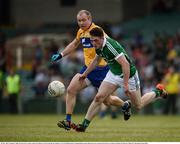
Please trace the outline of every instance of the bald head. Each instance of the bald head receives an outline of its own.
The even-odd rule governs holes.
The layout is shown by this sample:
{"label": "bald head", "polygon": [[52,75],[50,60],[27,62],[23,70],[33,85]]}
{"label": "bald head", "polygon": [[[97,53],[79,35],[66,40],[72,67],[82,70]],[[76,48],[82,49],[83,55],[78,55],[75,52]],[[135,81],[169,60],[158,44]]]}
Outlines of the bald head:
{"label": "bald head", "polygon": [[77,20],[78,24],[81,29],[85,30],[89,28],[92,22],[92,17],[90,12],[86,10],[80,10],[77,15]]}

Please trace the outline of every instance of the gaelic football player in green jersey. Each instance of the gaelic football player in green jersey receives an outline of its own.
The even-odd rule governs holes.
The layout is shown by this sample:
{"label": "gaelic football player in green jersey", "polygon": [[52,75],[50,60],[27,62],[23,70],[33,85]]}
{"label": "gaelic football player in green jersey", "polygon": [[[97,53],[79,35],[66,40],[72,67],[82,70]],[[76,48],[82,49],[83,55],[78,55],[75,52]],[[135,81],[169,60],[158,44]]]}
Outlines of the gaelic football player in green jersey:
{"label": "gaelic football player in green jersey", "polygon": [[79,79],[80,81],[86,78],[88,74],[89,73],[95,68],[99,61],[103,58],[108,64],[110,68],[110,69],[105,78],[101,84],[96,95],[89,108],[85,117],[84,121],[76,126],[76,131],[84,132],[88,126],[91,121],[95,116],[98,113],[101,103],[111,94],[119,87],[123,87],[124,89],[125,94],[129,97],[132,103],[135,107],[138,111],[139,110],[143,107],[151,102],[158,97],[166,98],[167,94],[162,84],[157,84],[156,88],[151,92],[147,93],[141,97],[140,84],[137,69],[124,49],[117,41],[111,38],[107,37],[104,36],[103,31],[101,28],[95,27],[97,28],[93,28],[90,32],[90,39],[93,46],[95,47],[96,51],[96,56],[93,61],[88,67],[84,73],[80,75]]}

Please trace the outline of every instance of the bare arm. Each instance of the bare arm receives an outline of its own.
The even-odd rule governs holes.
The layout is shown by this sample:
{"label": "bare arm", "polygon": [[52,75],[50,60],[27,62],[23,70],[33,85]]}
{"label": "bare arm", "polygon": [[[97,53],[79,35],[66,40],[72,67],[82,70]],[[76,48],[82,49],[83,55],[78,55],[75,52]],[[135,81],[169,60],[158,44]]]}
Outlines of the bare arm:
{"label": "bare arm", "polygon": [[64,50],[60,53],[54,54],[52,55],[51,60],[52,62],[56,62],[62,58],[62,57],[67,55],[71,53],[71,52],[77,48],[80,42],[81,41],[79,41],[76,39],[74,39],[71,43],[66,46]]}
{"label": "bare arm", "polygon": [[125,91],[128,90],[128,82],[130,75],[130,65],[125,56],[124,55],[120,56],[117,60],[117,62],[121,65],[124,79],[124,85]]}
{"label": "bare arm", "polygon": [[72,41],[72,42],[68,44],[62,52],[61,51],[62,56],[65,56],[69,54],[77,48],[80,43],[76,38]]}
{"label": "bare arm", "polygon": [[92,62],[91,63],[87,68],[85,72],[83,73],[87,76],[92,70],[96,69],[95,68],[98,64],[101,58],[100,56],[96,55]]}
{"label": "bare arm", "polygon": [[92,62],[91,63],[87,68],[82,75],[82,78],[88,77],[87,76],[93,69],[95,69],[95,68],[98,64],[101,59],[101,57],[97,55],[96,55]]}

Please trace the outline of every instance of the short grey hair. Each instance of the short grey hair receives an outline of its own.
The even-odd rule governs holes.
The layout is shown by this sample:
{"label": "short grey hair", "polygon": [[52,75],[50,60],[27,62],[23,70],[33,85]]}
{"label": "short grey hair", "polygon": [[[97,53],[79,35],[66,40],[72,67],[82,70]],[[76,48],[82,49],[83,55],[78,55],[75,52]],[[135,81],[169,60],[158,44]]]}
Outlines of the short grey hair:
{"label": "short grey hair", "polygon": [[92,17],[91,13],[87,10],[80,10],[77,15],[84,13],[88,16]]}

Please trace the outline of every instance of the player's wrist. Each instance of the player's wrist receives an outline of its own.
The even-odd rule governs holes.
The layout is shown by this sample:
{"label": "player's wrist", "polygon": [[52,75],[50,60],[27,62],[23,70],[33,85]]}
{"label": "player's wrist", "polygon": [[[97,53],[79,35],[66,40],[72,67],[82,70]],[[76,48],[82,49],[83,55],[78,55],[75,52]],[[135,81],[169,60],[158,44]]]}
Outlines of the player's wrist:
{"label": "player's wrist", "polygon": [[58,59],[60,59],[64,56],[63,53],[58,53],[59,57],[58,55]]}
{"label": "player's wrist", "polygon": [[83,75],[85,77],[87,77],[88,73],[86,72],[84,72]]}
{"label": "player's wrist", "polygon": [[61,56],[61,59],[64,55],[62,52],[58,54]]}
{"label": "player's wrist", "polygon": [[53,54],[52,58],[51,56],[51,61],[55,62],[56,61],[60,60],[63,56],[63,54],[61,53],[55,53],[57,54]]}

